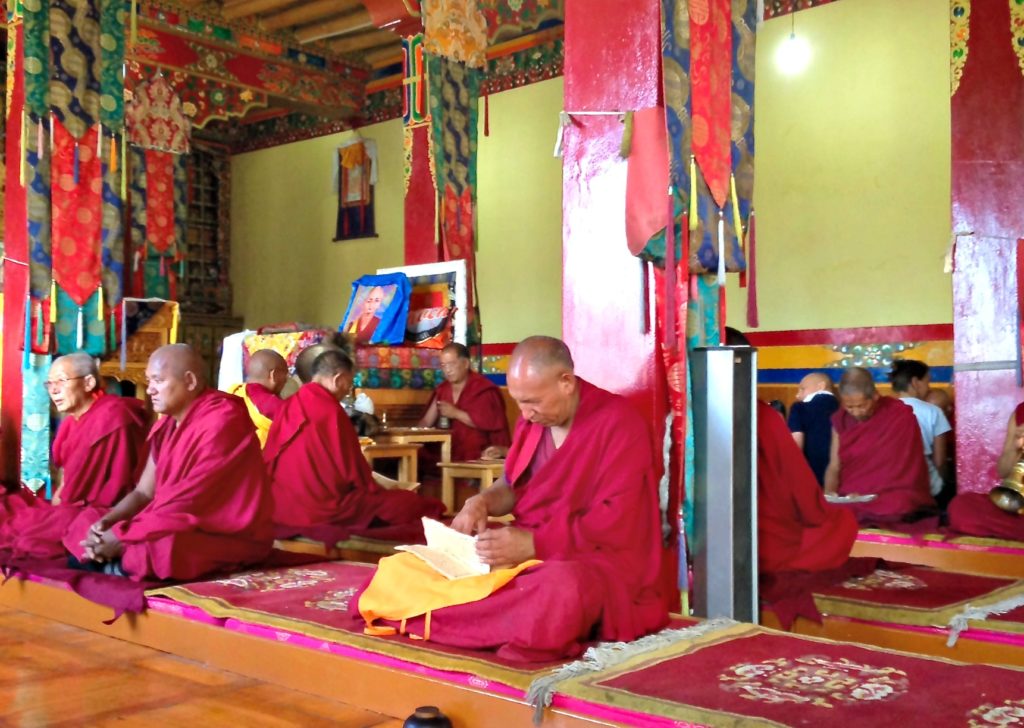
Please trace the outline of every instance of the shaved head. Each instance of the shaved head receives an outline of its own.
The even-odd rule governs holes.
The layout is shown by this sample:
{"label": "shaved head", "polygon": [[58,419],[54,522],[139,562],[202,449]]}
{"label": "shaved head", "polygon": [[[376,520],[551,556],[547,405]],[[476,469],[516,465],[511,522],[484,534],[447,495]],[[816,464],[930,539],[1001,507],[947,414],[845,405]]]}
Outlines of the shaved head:
{"label": "shaved head", "polygon": [[562,340],[544,336],[534,336],[524,340],[517,345],[511,357],[507,377],[509,394],[517,403],[524,419],[546,427],[567,428],[571,425],[579,402],[579,388],[570,351]]}
{"label": "shaved head", "polygon": [[275,394],[280,394],[286,383],[289,375],[287,362],[280,354],[270,349],[261,349],[251,354],[246,370],[246,381],[263,385]]}
{"label": "shaved head", "polygon": [[876,390],[873,378],[870,372],[866,369],[862,367],[850,367],[845,370],[839,382],[839,392],[841,396],[857,394],[867,397],[870,397],[876,394]]}
{"label": "shaved head", "polygon": [[547,370],[573,372],[574,364],[571,354],[566,344],[562,341],[553,337],[543,336],[534,336],[526,338],[518,344],[511,355],[509,366],[509,370],[525,367],[531,370],[538,371]]}
{"label": "shaved head", "polygon": [[798,386],[797,393],[797,401],[803,401],[809,396],[820,391],[827,391],[831,392],[833,384],[831,379],[828,375],[821,372],[812,372],[803,377]]}
{"label": "shaved head", "polygon": [[205,366],[201,357],[188,344],[172,344],[158,349],[152,354],[146,367],[147,392],[157,413],[172,416],[180,422],[193,402],[206,388]]}
{"label": "shaved head", "polygon": [[861,367],[852,367],[845,370],[840,380],[839,387],[839,396],[842,407],[849,415],[860,421],[866,421],[872,417],[876,408],[879,398],[870,371]]}
{"label": "shaved head", "polygon": [[930,389],[926,396],[926,401],[940,408],[948,415],[952,409],[953,401],[948,391],[944,389]]}

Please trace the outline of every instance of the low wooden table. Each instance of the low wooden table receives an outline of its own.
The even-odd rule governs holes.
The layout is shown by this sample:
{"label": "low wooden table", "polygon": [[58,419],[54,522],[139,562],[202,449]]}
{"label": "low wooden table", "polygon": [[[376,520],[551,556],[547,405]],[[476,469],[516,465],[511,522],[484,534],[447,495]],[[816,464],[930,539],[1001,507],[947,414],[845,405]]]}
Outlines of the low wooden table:
{"label": "low wooden table", "polygon": [[421,447],[419,443],[400,443],[390,442],[368,445],[362,448],[363,453],[372,469],[374,461],[378,459],[399,459],[397,478],[398,481],[418,482],[418,452]]}
{"label": "low wooden table", "polygon": [[441,443],[441,463],[447,463],[451,461],[451,431],[447,429],[434,428],[396,427],[382,430],[375,434],[375,439],[381,443],[408,444],[417,443],[421,444],[434,443]]}
{"label": "low wooden table", "polygon": [[442,473],[442,493],[441,500],[445,504],[447,513],[454,513],[454,487],[455,479],[460,478],[479,480],[481,492],[491,486],[495,480],[503,474],[505,465],[503,460],[479,461],[439,463]]}

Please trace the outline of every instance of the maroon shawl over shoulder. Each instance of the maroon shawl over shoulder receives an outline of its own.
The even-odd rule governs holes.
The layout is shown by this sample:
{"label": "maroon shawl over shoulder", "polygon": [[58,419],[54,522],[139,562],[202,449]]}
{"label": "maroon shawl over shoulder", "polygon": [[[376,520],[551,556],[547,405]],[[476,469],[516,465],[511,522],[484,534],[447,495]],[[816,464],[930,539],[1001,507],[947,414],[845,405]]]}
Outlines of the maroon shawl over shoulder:
{"label": "maroon shawl over shoulder", "polygon": [[[150,455],[156,467],[154,499],[132,519],[115,525],[113,531],[125,546],[122,567],[135,579],[193,579],[213,572],[247,566],[264,560],[271,551],[273,541],[272,510],[268,483],[258,444],[244,402],[234,396],[209,388],[195,400],[179,425],[172,417],[161,418],[150,436]],[[82,553],[81,545],[89,528],[106,510],[91,508],[78,517],[64,537],[64,545],[74,556]]]}
{"label": "maroon shawl over shoulder", "polygon": [[781,416],[767,404],[759,401],[757,405],[758,539],[758,558],[760,572],[807,571],[822,571],[836,568],[847,561],[859,527],[852,511],[845,507],[827,503],[815,476]]}
{"label": "maroon shawl over shoulder", "polygon": [[539,469],[528,468],[546,427],[520,419],[506,465],[506,479],[513,484],[516,495],[514,526],[533,532],[537,558],[547,561],[576,561],[584,566],[603,594],[599,634],[601,640],[631,640],[667,624],[666,603],[657,588],[661,556],[661,535],[652,434],[644,421],[626,400],[579,379],[580,402],[567,439]]}
{"label": "maroon shawl over shoulder", "polygon": [[374,524],[379,526],[417,523],[422,516],[439,517],[445,508],[439,501],[421,497],[414,492],[383,489],[374,482],[351,421],[333,395],[318,383],[310,382],[285,401],[271,428],[263,454],[272,482],[274,522],[280,526],[304,528],[329,524],[363,530]]}
{"label": "maroon shawl over shoulder", "polygon": [[85,506],[111,507],[133,488],[147,458],[146,436],[148,427],[144,405],[138,400],[101,394],[81,417],[67,416],[61,423],[52,447],[52,463],[62,470],[62,485],[59,490],[59,504],[54,505],[26,491],[6,495],[0,508],[6,513],[0,531],[0,549],[10,550],[14,555],[42,558],[58,557],[65,553],[61,540],[66,529]]}
{"label": "maroon shawl over shoulder", "polygon": [[482,375],[471,371],[457,402],[453,398],[452,384],[446,381],[437,387],[432,401],[442,401],[452,403],[469,414],[474,424],[474,428],[454,419],[451,424],[452,440],[452,459],[457,462],[478,459],[486,448],[492,445],[508,446],[511,442],[503,397],[498,386]]}
{"label": "maroon shawl over shoulder", "polygon": [[936,507],[929,491],[929,478],[918,424],[911,408],[897,399],[881,396],[871,417],[864,421],[858,421],[841,408],[832,417],[833,428],[839,437],[840,494],[878,494],[874,501],[852,506],[860,522],[892,522],[904,520]]}
{"label": "maroon shawl over shoulder", "polygon": [[277,416],[284,404],[284,400],[263,385],[255,382],[250,382],[245,384],[245,390],[246,394],[261,414],[272,420]]}

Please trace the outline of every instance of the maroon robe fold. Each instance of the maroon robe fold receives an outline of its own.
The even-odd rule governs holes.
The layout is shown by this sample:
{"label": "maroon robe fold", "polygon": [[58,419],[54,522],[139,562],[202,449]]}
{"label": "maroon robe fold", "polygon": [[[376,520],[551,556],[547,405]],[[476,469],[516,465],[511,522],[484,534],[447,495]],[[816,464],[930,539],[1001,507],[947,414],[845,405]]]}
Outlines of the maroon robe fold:
{"label": "maroon robe fold", "polygon": [[[657,589],[662,550],[653,437],[647,424],[625,399],[580,380],[580,402],[567,439],[540,464],[534,458],[548,428],[519,420],[506,466],[506,476],[515,486],[514,526],[532,532],[539,565],[524,572],[503,588],[481,601],[437,610],[431,614],[429,640],[465,648],[496,649],[500,658],[521,661],[542,661],[576,656],[594,635],[603,640],[631,640],[668,624],[667,600]],[[421,636],[425,629],[422,617],[407,621],[407,631]]]}
{"label": "maroon robe fold", "polygon": [[[948,507],[948,526],[951,531],[972,536],[1024,541],[1024,515],[1003,511],[994,505],[987,494],[979,493],[960,493],[951,500]],[[1014,418],[1016,426],[1024,425],[1024,402],[1015,407]]]}
{"label": "maroon robe fold", "polygon": [[850,505],[860,523],[888,523],[911,519],[935,509],[935,503],[929,491],[929,478],[919,426],[911,408],[900,400],[880,395],[873,415],[865,421],[859,421],[840,408],[832,417],[833,428],[839,437],[840,481],[839,495],[876,494],[877,498],[870,502]]}
{"label": "maroon robe fold", "polygon": [[781,416],[767,404],[759,401],[757,405],[758,489],[758,555],[759,569],[762,573],[790,571],[823,571],[837,568],[847,561],[859,527],[851,509],[827,503],[815,476]]}
{"label": "maroon robe fold", "polygon": [[[112,530],[125,546],[121,566],[134,579],[194,579],[218,571],[235,569],[259,563],[270,554],[273,542],[272,505],[259,445],[244,403],[235,396],[208,388],[193,403],[179,425],[173,418],[164,417],[155,425],[149,440],[150,455],[156,467],[154,499],[133,518],[115,525]],[[88,508],[75,520],[63,538],[69,552],[79,557],[88,528],[109,509]]]}
{"label": "maroon robe fold", "polygon": [[499,388],[485,376],[471,371],[457,402],[453,397],[453,387],[447,380],[436,388],[431,404],[437,401],[449,402],[468,413],[473,421],[474,428],[453,419],[451,425],[452,443],[452,460],[458,462],[478,459],[486,448],[492,445],[508,446],[511,442],[503,397]]}
{"label": "maroon robe fold", "polygon": [[284,400],[280,397],[261,384],[253,382],[245,383],[245,390],[246,394],[262,415],[272,420],[277,416],[284,404]]}
{"label": "maroon robe fold", "polygon": [[146,461],[148,449],[146,443],[148,424],[144,405],[138,399],[101,395],[81,417],[66,416],[58,429],[52,448],[52,464],[62,470],[62,485],[58,491],[60,504],[52,504],[24,490],[6,496],[0,508],[6,513],[0,531],[0,547],[22,557],[53,558],[65,553],[61,540],[66,529],[86,506],[111,507],[132,489]]}
{"label": "maroon robe fold", "polygon": [[373,525],[390,526],[419,522],[422,516],[437,518],[444,512],[444,505],[438,500],[421,497],[414,492],[399,490],[385,490],[374,482],[350,419],[331,393],[314,381],[302,386],[297,393],[287,399],[273,423],[263,454],[272,483],[275,522],[278,526],[302,528],[325,525],[346,526],[360,531]]}

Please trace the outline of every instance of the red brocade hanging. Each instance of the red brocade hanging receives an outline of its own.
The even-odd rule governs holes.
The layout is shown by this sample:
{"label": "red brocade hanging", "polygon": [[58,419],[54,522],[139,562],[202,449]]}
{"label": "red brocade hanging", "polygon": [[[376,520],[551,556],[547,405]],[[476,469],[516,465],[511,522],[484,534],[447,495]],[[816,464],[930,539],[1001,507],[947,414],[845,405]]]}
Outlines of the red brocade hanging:
{"label": "red brocade hanging", "polygon": [[96,291],[101,279],[100,246],[102,227],[102,163],[97,153],[98,139],[95,131],[89,132],[78,142],[54,114],[53,123],[53,152],[51,164],[52,226],[52,246],[53,276],[57,283],[78,306],[83,306]]}
{"label": "red brocade hanging", "polygon": [[147,148],[144,152],[145,157],[147,190],[146,199],[146,240],[160,256],[168,256],[168,250],[173,258],[176,238],[174,207],[174,165],[175,155],[166,152]]}
{"label": "red brocade hanging", "polygon": [[690,3],[691,94],[692,100],[692,151],[717,206],[723,208],[728,198],[731,167],[730,140],[731,134],[732,40],[732,21],[731,0],[707,0],[699,3]]}

